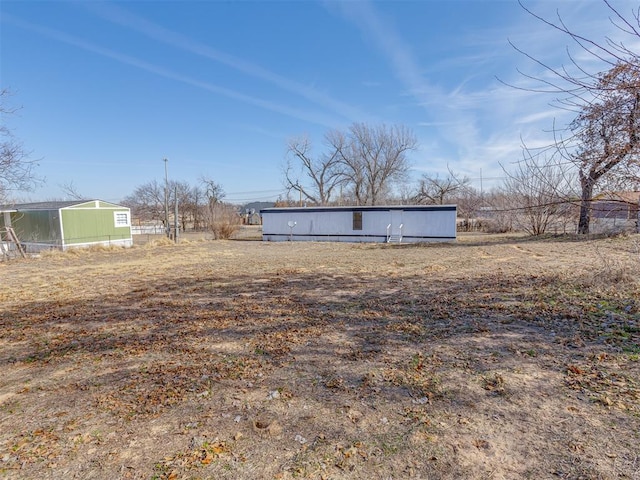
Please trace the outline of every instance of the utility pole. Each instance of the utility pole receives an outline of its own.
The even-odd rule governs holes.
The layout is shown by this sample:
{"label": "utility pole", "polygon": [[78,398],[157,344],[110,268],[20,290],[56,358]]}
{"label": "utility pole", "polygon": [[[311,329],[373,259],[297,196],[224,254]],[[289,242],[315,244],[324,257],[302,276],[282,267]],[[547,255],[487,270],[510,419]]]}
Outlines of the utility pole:
{"label": "utility pole", "polygon": [[480,167],[480,205],[482,208],[483,204],[483,181],[482,170]]}
{"label": "utility pole", "polygon": [[163,160],[165,164],[165,181],[164,198],[165,220],[165,226],[166,234],[167,238],[170,238],[170,227],[168,219],[168,168],[167,164],[169,159],[165,158]]}
{"label": "utility pole", "polygon": [[178,199],[178,188],[176,184],[175,189],[175,197],[174,218],[174,243],[178,243],[179,230]]}

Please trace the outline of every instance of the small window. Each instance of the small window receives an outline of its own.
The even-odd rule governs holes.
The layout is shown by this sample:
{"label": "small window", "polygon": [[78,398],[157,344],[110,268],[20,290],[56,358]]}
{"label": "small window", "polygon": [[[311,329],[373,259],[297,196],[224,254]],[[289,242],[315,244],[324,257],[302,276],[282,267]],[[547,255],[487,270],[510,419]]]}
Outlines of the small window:
{"label": "small window", "polygon": [[362,212],[360,211],[355,211],[357,212],[353,212],[353,230],[362,230]]}
{"label": "small window", "polygon": [[130,225],[130,217],[129,212],[114,212],[114,219],[115,227],[129,227]]}

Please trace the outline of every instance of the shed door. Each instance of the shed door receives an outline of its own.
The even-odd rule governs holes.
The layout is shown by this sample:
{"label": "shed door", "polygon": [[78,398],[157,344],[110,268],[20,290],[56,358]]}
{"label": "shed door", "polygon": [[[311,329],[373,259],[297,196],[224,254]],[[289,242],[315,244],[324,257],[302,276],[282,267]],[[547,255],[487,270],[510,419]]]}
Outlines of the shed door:
{"label": "shed door", "polygon": [[391,218],[391,235],[398,235],[402,233],[400,227],[403,223],[402,218],[403,211],[399,210],[390,210]]}

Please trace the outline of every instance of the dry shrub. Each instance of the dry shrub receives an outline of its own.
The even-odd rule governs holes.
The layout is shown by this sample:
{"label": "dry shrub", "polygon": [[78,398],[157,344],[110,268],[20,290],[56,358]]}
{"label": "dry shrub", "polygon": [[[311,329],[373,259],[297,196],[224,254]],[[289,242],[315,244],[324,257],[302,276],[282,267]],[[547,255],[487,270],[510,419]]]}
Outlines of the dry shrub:
{"label": "dry shrub", "polygon": [[242,219],[238,213],[236,207],[227,204],[217,203],[210,206],[208,210],[208,220],[209,228],[213,235],[214,239],[228,239],[242,226]]}
{"label": "dry shrub", "polygon": [[53,247],[44,249],[37,252],[37,255],[41,257],[55,257],[63,255],[70,256],[82,256],[94,253],[117,251],[119,251],[126,247],[119,245],[91,245],[87,246],[68,247],[65,251],[58,247]]}
{"label": "dry shrub", "polygon": [[613,285],[621,283],[631,283],[639,281],[638,272],[640,269],[640,240],[636,240],[628,257],[615,257],[604,253],[601,249],[596,247],[595,251],[597,260],[592,271],[591,279],[591,283],[603,285]]}
{"label": "dry shrub", "polygon": [[153,239],[148,242],[148,243],[144,245],[150,247],[165,246],[173,245],[175,244],[174,240],[171,239],[165,236],[161,236],[163,237]]}
{"label": "dry shrub", "polygon": [[509,219],[501,218],[496,218],[492,219],[488,219],[482,220],[481,225],[481,230],[486,233],[491,233],[495,234],[500,233],[507,233],[512,231],[511,221]]}
{"label": "dry shrub", "polygon": [[59,256],[64,254],[64,253],[61,249],[54,247],[50,248],[49,248],[38,251],[36,255],[46,258],[55,257]]}
{"label": "dry shrub", "polygon": [[126,247],[119,245],[113,245],[100,244],[96,245],[91,245],[86,247],[74,248],[68,249],[68,251],[82,250],[89,253],[96,252],[100,252],[119,251]]}

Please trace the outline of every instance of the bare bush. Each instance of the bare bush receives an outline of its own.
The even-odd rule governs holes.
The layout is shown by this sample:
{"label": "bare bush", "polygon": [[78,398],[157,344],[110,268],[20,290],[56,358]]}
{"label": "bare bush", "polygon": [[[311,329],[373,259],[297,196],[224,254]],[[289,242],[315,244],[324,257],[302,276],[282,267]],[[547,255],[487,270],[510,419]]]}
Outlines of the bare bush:
{"label": "bare bush", "polygon": [[487,220],[483,220],[480,225],[480,228],[482,232],[493,234],[502,233],[508,233],[513,230],[509,219],[505,217],[501,218],[495,218]]}
{"label": "bare bush", "polygon": [[212,232],[214,239],[228,239],[239,229],[242,224],[242,217],[237,213],[237,208],[231,205],[223,203],[214,203],[216,204],[211,204],[207,210],[207,223],[211,232]]}
{"label": "bare bush", "polygon": [[480,210],[478,214],[481,228],[485,233],[505,233],[513,231],[515,220],[515,213],[511,208],[512,200],[509,195],[496,190],[489,193],[485,198],[486,207]]}
{"label": "bare bush", "polygon": [[514,214],[514,224],[519,230],[523,230],[531,235],[540,235],[545,233],[559,221],[567,221],[563,217],[570,211],[567,207],[575,182],[575,174],[562,159],[551,156],[533,155],[527,150],[522,160],[516,163],[514,169],[509,171],[503,165],[503,170],[507,176],[503,182],[502,190],[509,199],[510,207]]}
{"label": "bare bush", "polygon": [[637,241],[629,256],[614,256],[600,248],[596,246],[595,251],[596,256],[591,277],[587,283],[594,285],[616,285],[622,283],[626,283],[631,284],[638,281],[637,272],[640,267],[640,256],[638,252],[638,243]]}

